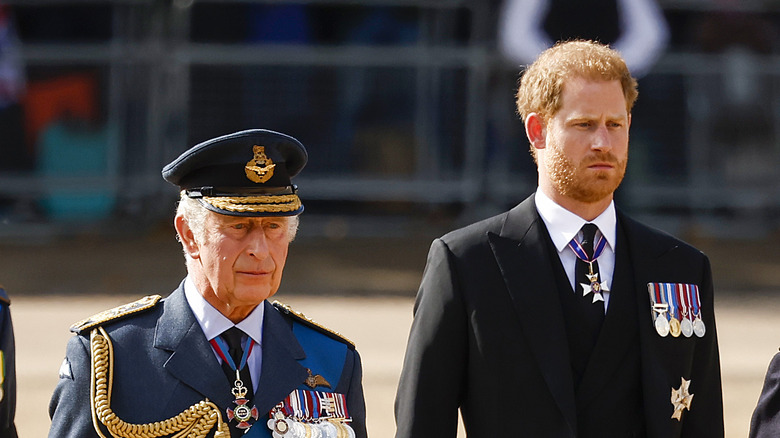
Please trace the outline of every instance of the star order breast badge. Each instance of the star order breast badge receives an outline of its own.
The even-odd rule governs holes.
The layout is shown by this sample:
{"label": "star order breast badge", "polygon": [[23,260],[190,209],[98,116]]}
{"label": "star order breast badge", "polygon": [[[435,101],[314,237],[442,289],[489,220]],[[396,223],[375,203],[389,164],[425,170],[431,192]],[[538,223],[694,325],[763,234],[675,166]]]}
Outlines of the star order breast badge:
{"label": "star order breast badge", "polygon": [[686,409],[690,410],[691,404],[694,394],[689,392],[689,388],[691,381],[681,378],[681,384],[679,388],[672,388],[671,393],[671,402],[674,408],[674,411],[671,418],[681,421],[681,417],[684,410]]}

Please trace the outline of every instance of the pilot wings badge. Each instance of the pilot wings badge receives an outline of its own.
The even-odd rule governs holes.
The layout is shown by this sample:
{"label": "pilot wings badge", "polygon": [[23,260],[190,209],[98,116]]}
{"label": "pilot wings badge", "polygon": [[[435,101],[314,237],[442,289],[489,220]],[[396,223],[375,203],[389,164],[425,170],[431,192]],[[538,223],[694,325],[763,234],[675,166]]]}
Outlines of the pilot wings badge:
{"label": "pilot wings badge", "polygon": [[319,386],[328,387],[326,388],[331,388],[330,383],[322,376],[318,374],[317,375],[313,375],[311,370],[307,368],[308,376],[305,381],[305,384],[309,387],[313,389]]}
{"label": "pilot wings badge", "polygon": [[258,183],[266,183],[273,175],[274,169],[276,165],[266,154],[263,146],[254,145],[253,148],[254,157],[246,164],[245,169],[247,178],[252,181]]}

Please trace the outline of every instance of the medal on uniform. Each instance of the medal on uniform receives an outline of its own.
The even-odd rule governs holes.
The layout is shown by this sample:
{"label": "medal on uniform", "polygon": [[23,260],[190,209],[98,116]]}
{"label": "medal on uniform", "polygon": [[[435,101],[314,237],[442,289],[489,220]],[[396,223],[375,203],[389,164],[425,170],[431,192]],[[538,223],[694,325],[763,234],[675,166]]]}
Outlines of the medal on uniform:
{"label": "medal on uniform", "polygon": [[705,324],[701,318],[701,311],[699,290],[697,285],[690,285],[691,291],[691,296],[692,310],[694,314],[695,318],[693,322],[693,330],[697,337],[704,337],[706,333],[706,329]]}
{"label": "medal on uniform", "polygon": [[670,326],[667,318],[668,306],[665,295],[661,290],[663,285],[656,283],[648,283],[648,291],[650,296],[652,317],[656,331],[660,336],[665,337],[670,333]]}
{"label": "medal on uniform", "polygon": [[273,438],[355,438],[355,432],[348,424],[351,420],[347,411],[346,400],[344,394],[308,390],[295,390],[271,410],[267,424],[272,433]]}
{"label": "medal on uniform", "polygon": [[681,334],[686,337],[696,336],[701,337],[705,336],[706,332],[705,324],[701,317],[701,310],[699,288],[696,284],[672,283],[648,283],[648,291],[650,296],[652,316],[656,330],[660,336],[666,336],[671,333],[676,338]]}
{"label": "medal on uniform", "polygon": [[246,366],[247,360],[253,348],[254,344],[251,337],[247,337],[243,347],[243,354],[240,362],[237,366],[230,354],[226,354],[229,350],[227,343],[219,336],[209,341],[215,350],[222,359],[236,374],[234,385],[231,391],[234,397],[233,403],[237,406],[232,408],[228,407],[225,412],[229,421],[237,421],[236,428],[247,430],[251,427],[253,422],[257,420],[259,416],[258,409],[254,406],[249,407],[246,397],[248,391],[240,377],[240,371]]}
{"label": "medal on uniform", "polygon": [[690,338],[693,334],[693,325],[691,320],[690,301],[689,297],[690,295],[690,285],[677,284],[677,290],[681,307],[682,318],[681,321],[681,331],[684,336]]}
{"label": "medal on uniform", "polygon": [[676,289],[674,284],[667,283],[663,285],[664,292],[666,296],[669,307],[669,332],[674,337],[679,337],[681,333],[680,321],[677,317],[677,313],[679,308],[677,297]]}
{"label": "medal on uniform", "polygon": [[672,387],[671,392],[671,400],[674,410],[671,418],[681,421],[682,414],[685,409],[690,410],[692,401],[694,394],[689,392],[689,388],[691,381],[681,378],[681,383],[680,387],[676,389]]}
{"label": "medal on uniform", "polygon": [[605,301],[601,292],[610,292],[606,282],[599,282],[599,273],[594,273],[593,268],[593,264],[602,253],[606,246],[607,241],[602,234],[596,245],[594,251],[593,257],[589,258],[586,252],[579,242],[575,239],[569,242],[569,246],[580,260],[588,263],[589,271],[586,275],[590,283],[580,283],[583,292],[583,296],[587,296],[589,293],[593,293],[592,303],[599,301]]}

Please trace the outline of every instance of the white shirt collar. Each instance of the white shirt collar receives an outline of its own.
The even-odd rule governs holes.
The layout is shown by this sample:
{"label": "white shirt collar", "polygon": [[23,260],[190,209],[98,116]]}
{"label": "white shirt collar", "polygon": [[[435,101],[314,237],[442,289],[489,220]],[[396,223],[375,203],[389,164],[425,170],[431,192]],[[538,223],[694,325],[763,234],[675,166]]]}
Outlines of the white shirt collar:
{"label": "white shirt collar", "polygon": [[262,327],[264,315],[264,302],[259,305],[243,320],[235,324],[210,304],[205,299],[200,293],[192,280],[187,276],[184,285],[184,290],[186,299],[207,339],[210,341],[235,325],[251,337],[258,345],[262,345]]}
{"label": "white shirt collar", "polygon": [[[558,251],[562,252],[576,235],[587,221],[557,204],[538,188],[535,194],[536,207],[549,232],[552,241]],[[597,225],[601,234],[605,237],[610,248],[615,252],[616,236],[616,212],[613,200],[606,209],[591,222]]]}

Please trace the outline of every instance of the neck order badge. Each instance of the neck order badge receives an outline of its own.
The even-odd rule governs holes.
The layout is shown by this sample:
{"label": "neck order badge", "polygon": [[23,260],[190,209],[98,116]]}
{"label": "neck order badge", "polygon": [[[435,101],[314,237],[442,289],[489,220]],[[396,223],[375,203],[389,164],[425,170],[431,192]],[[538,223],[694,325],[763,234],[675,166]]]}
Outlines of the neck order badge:
{"label": "neck order badge", "polygon": [[[234,388],[232,389],[232,393],[235,398],[234,402],[237,406],[232,409],[227,407],[226,412],[229,421],[236,420],[238,429],[249,429],[259,416],[258,410],[255,406],[249,407],[248,403],[249,401],[246,397],[248,390],[241,379],[240,374],[241,370],[246,366],[247,360],[253,348],[253,342],[251,337],[247,336],[242,349],[243,352],[238,366],[229,352],[230,348],[222,337],[218,336],[210,341],[212,346],[222,359],[235,374]],[[251,385],[251,381],[247,383]]]}
{"label": "neck order badge", "polygon": [[[585,224],[582,229],[584,235],[582,243],[573,238],[569,246],[580,260],[588,264],[589,273],[586,275],[590,283],[580,283],[583,290],[583,296],[587,296],[589,293],[593,293],[593,303],[600,301],[604,301],[602,291],[610,292],[605,282],[599,282],[599,273],[594,271],[594,264],[605,248],[607,241],[602,235],[594,248],[592,256],[591,256],[588,249],[592,249],[593,245],[592,241],[595,236],[596,226],[592,224]],[[589,246],[589,248],[584,247]]]}

